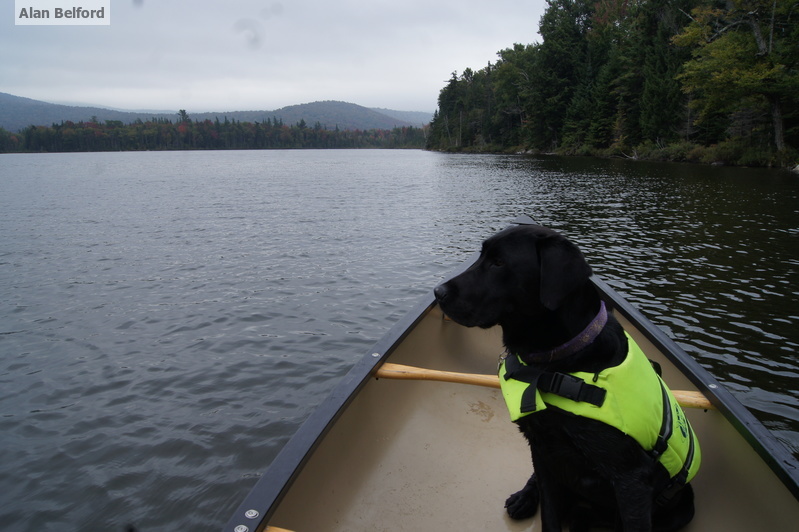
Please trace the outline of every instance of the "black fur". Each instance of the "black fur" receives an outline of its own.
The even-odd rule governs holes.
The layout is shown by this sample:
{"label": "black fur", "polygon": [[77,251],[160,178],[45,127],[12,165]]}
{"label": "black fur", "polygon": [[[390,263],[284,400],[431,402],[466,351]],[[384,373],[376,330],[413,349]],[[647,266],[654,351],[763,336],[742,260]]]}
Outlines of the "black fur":
{"label": "black fur", "polygon": [[[506,503],[508,514],[516,520],[531,517],[541,507],[542,531],[559,532],[565,523],[575,532],[600,526],[629,531],[673,531],[684,527],[693,518],[693,493],[689,484],[665,508],[654,503],[654,499],[669,479],[666,470],[646,453],[635,440],[609,425],[552,408],[521,418],[517,424],[531,446],[535,472],[522,490],[510,496]],[[465,326],[491,327],[500,324],[507,352],[521,354],[550,350],[566,343],[583,330],[596,316],[600,307],[599,295],[590,280],[591,269],[577,247],[558,233],[544,227],[526,225],[511,227],[486,240],[479,258],[468,270],[437,287],[434,292],[441,308],[453,320]],[[549,371],[574,372],[597,372],[620,363],[627,354],[627,341],[621,326],[611,314],[607,324],[594,342],[575,354],[554,362],[535,363]]]}

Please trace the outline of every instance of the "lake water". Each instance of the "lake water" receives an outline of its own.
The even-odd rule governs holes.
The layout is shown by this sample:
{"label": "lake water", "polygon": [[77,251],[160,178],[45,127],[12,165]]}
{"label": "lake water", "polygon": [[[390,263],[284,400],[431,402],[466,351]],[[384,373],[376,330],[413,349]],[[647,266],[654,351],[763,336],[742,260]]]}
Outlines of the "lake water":
{"label": "lake water", "polygon": [[418,151],[242,151],[0,155],[0,522],[4,531],[119,530],[132,523],[140,530],[219,530],[287,439],[343,375],[398,318],[479,245],[480,241],[524,213],[565,233],[580,245],[597,271],[734,392],[794,452],[799,452],[799,401],[797,359],[799,335],[799,176],[787,172],[572,158],[440,154]]}

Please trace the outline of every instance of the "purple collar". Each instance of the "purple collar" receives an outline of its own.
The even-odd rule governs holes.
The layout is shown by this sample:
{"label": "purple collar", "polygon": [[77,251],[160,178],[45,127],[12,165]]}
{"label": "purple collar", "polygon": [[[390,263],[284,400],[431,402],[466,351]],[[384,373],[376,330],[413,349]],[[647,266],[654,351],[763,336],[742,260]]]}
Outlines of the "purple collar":
{"label": "purple collar", "polygon": [[600,309],[597,315],[582,332],[566,343],[553,349],[545,351],[525,353],[519,356],[525,363],[548,362],[559,360],[574,354],[591,344],[598,337],[608,320],[608,315],[605,303],[601,301]]}

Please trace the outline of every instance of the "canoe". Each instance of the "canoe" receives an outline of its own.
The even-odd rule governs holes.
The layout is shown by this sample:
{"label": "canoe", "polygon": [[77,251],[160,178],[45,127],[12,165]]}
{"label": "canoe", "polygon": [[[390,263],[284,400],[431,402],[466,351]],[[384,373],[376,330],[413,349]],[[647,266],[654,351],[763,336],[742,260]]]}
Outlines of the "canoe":
{"label": "canoe", "polygon": [[[541,530],[538,517],[522,521],[512,521],[504,511],[505,497],[523,487],[532,470],[529,446],[510,420],[500,393],[491,383],[502,349],[500,329],[465,328],[445,318],[430,292],[369,351],[361,358],[284,447],[227,523],[225,532],[278,531],[313,532],[340,531],[504,531]],[[693,483],[696,496],[696,516],[686,531],[794,530],[799,519],[799,462],[726,388],[605,282],[595,276],[592,280],[607,305],[651,360],[658,362],[671,389],[686,393],[679,399],[702,445],[702,466]],[[418,375],[420,371],[389,365],[394,364],[451,373]],[[513,223],[533,223],[524,216]]]}

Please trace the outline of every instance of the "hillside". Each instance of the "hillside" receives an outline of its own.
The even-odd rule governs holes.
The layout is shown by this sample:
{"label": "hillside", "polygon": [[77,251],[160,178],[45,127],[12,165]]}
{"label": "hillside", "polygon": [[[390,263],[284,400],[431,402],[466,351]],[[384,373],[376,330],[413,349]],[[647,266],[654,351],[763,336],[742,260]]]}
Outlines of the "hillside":
{"label": "hillside", "polygon": [[[427,122],[414,122],[402,118],[354,104],[340,101],[322,101],[289,106],[272,111],[245,111],[227,112],[189,113],[193,120],[217,119],[223,120],[225,116],[231,120],[246,122],[262,122],[268,119],[281,121],[286,125],[295,125],[303,119],[308,127],[313,127],[317,123],[321,125],[323,129],[333,130],[337,127],[342,130],[350,130],[389,129],[406,126],[420,126],[428,122],[433,118],[430,114]],[[395,110],[393,113],[402,113]]]}
{"label": "hillside", "polygon": [[98,121],[119,120],[126,123],[135,121],[138,117],[145,121],[154,115],[120,111],[94,107],[83,107],[54,104],[4,93],[0,93],[0,127],[12,132],[16,132],[30,125],[50,125],[64,121],[71,121],[75,122],[88,121],[93,117],[97,117]]}
{"label": "hillside", "polygon": [[[189,113],[191,120],[233,120],[243,122],[261,122],[278,119],[287,125],[294,125],[303,120],[309,128],[318,123],[325,129],[355,130],[387,129],[412,125],[419,126],[428,123],[432,118],[431,113],[421,113],[370,109],[354,104],[336,101],[326,101],[290,106],[272,111],[249,111]],[[58,105],[4,93],[0,93],[0,127],[8,131],[16,132],[30,125],[48,126],[66,121],[79,122],[88,122],[94,117],[100,124],[110,120],[119,121],[128,124],[139,120],[146,121],[156,118],[167,119],[174,122],[177,117],[177,112],[170,114],[156,114],[144,112],[132,112],[93,107]]]}
{"label": "hillside", "polygon": [[378,112],[396,119],[402,120],[416,126],[420,126],[428,124],[433,120],[433,113],[416,111],[402,111],[380,108],[371,108],[371,110]]}

